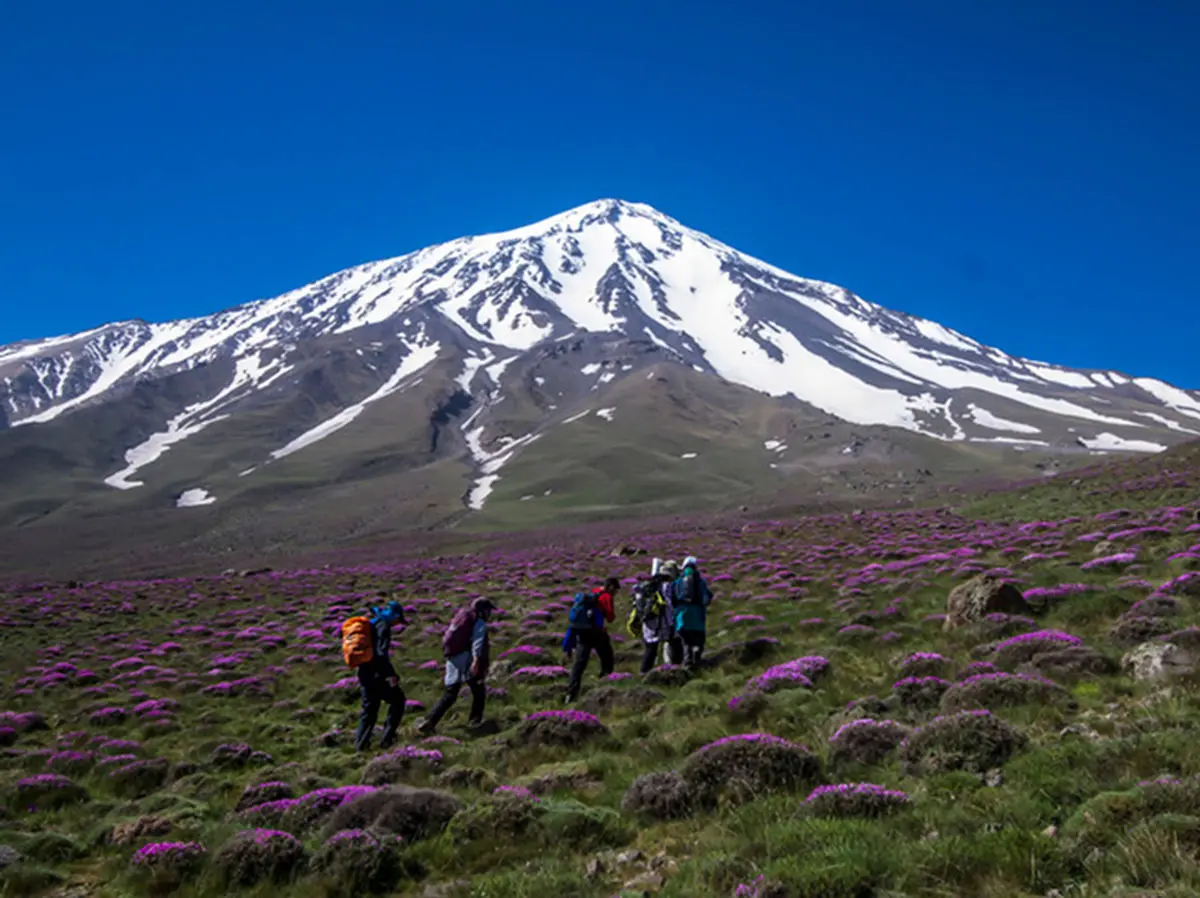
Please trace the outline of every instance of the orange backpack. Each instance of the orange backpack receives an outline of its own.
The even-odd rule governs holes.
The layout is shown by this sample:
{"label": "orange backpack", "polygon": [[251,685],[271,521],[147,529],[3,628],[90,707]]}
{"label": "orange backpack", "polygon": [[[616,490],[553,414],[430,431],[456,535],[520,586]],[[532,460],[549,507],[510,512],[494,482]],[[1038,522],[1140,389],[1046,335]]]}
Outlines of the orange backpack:
{"label": "orange backpack", "polygon": [[342,644],[344,660],[348,667],[356,668],[370,662],[374,658],[373,641],[373,634],[370,620],[366,617],[358,616],[347,619],[342,626]]}

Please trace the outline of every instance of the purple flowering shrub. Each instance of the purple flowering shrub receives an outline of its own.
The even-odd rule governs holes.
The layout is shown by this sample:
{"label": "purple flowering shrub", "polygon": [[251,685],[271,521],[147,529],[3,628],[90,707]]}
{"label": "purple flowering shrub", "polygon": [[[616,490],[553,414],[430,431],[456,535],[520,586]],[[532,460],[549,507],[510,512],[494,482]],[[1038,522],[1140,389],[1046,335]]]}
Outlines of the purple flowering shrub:
{"label": "purple flowering shrub", "polygon": [[86,801],[90,799],[87,790],[69,778],[60,774],[46,773],[28,777],[18,780],[11,790],[11,803],[21,810],[50,810]]}
{"label": "purple flowering shrub", "polygon": [[1144,642],[1150,641],[1171,632],[1173,628],[1169,621],[1161,617],[1125,614],[1121,616],[1109,630],[1108,637],[1111,643],[1122,649],[1130,649]]}
{"label": "purple flowering shrub", "polygon": [[940,716],[911,733],[900,746],[900,757],[909,772],[915,775],[960,770],[982,772],[1002,765],[1028,742],[1026,737],[1005,721],[985,709],[971,709]]}
{"label": "purple flowering shrub", "polygon": [[241,812],[253,807],[270,802],[290,799],[294,797],[294,791],[288,783],[276,781],[271,781],[247,786],[241,794],[235,807],[235,812]]}
{"label": "purple flowering shrub", "polygon": [[829,739],[831,748],[830,763],[838,767],[853,764],[870,765],[880,763],[895,751],[910,731],[895,721],[860,718],[841,725]]}
{"label": "purple flowering shrub", "polygon": [[643,682],[648,686],[679,687],[684,685],[692,679],[693,673],[689,668],[672,664],[665,663],[648,672],[643,678]]}
{"label": "purple flowering shrub", "polygon": [[255,826],[277,828],[293,833],[304,833],[319,825],[344,805],[374,792],[376,787],[368,785],[352,785],[318,789],[297,798],[282,798],[255,804],[235,814],[236,819],[242,823]]}
{"label": "purple flowering shrub", "polygon": [[515,787],[499,787],[494,793],[481,799],[455,816],[449,823],[447,835],[453,842],[501,839],[518,839],[525,836],[545,811],[539,799],[526,789],[522,790]]}
{"label": "purple flowering shrub", "polygon": [[594,715],[611,712],[618,709],[636,712],[644,712],[666,701],[666,696],[663,692],[645,687],[621,688],[610,686],[603,686],[591,689],[578,703],[581,709]]}
{"label": "purple flowering shrub", "polygon": [[641,815],[653,820],[665,821],[679,819],[689,816],[693,811],[693,791],[688,782],[676,771],[663,771],[646,774],[637,778],[625,792],[621,804],[622,810],[633,815]]}
{"label": "purple flowering shrub", "polygon": [[1057,630],[1039,630],[1014,636],[999,642],[994,648],[992,653],[993,659],[999,667],[1010,670],[1018,665],[1029,661],[1042,652],[1057,650],[1064,647],[1083,644],[1079,637]]}
{"label": "purple flowering shrub", "polygon": [[820,782],[821,774],[820,760],[805,747],[768,733],[751,733],[725,737],[698,749],[685,762],[679,773],[693,792],[696,803],[703,807],[713,807],[723,800],[736,804],[744,803],[769,792],[791,791]]}
{"label": "purple flowering shrub", "polygon": [[594,738],[608,735],[608,728],[594,715],[586,712],[573,710],[545,710],[528,715],[518,727],[512,741],[515,746],[553,746],[576,747]]}
{"label": "purple flowering shrub", "polygon": [[230,885],[247,886],[265,880],[280,882],[290,880],[299,873],[305,861],[305,852],[302,844],[292,834],[276,830],[258,828],[239,832],[224,843],[215,854],[213,860],[225,883]]}
{"label": "purple flowering shrub", "polygon": [[1084,802],[1067,818],[1062,828],[1063,843],[1069,857],[1081,862],[1098,852],[1110,852],[1138,828],[1157,821],[1167,822],[1179,818],[1193,822],[1191,836],[1181,840],[1166,832],[1167,842],[1196,851],[1194,820],[1195,809],[1200,801],[1200,777],[1161,776],[1155,779],[1141,781],[1131,789],[1103,792]]}
{"label": "purple flowering shrub", "polygon": [[141,798],[156,792],[166,784],[171,772],[170,762],[165,758],[146,760],[137,760],[117,767],[109,772],[106,778],[115,793],[126,798]]}
{"label": "purple flowering shrub", "polygon": [[449,823],[462,809],[462,802],[451,793],[436,790],[397,785],[378,789],[345,802],[336,808],[327,822],[326,831],[331,834],[342,830],[363,829],[401,837],[407,844],[434,836],[443,831]]}
{"label": "purple flowering shrub", "polygon": [[898,672],[901,678],[937,677],[948,677],[953,667],[953,661],[938,653],[921,651],[911,654],[901,662]]}
{"label": "purple flowering shrub", "polygon": [[202,870],[207,854],[205,847],[198,842],[151,842],[138,849],[131,857],[130,863],[135,870],[149,879],[148,887],[153,891],[171,891]]}
{"label": "purple flowering shrub", "polygon": [[436,774],[441,768],[444,757],[442,751],[435,749],[424,749],[413,746],[405,746],[373,759],[365,768],[361,780],[363,784],[376,786],[409,781],[417,774]]}
{"label": "purple flowering shrub", "polygon": [[805,800],[806,809],[816,817],[881,817],[909,804],[909,796],[904,792],[869,783],[843,783],[819,786],[810,793]]}
{"label": "purple flowering shrub", "polygon": [[327,838],[313,856],[310,866],[322,882],[327,894],[354,898],[365,893],[385,892],[394,888],[402,870],[400,854],[404,839],[395,835],[378,834],[362,829],[349,829],[335,832]]}
{"label": "purple flowering shrub", "polygon": [[1069,700],[1069,695],[1064,689],[1046,678],[1033,674],[996,672],[975,675],[954,684],[942,697],[941,708],[943,712],[961,711],[979,708],[994,709],[1033,703],[1043,704],[1048,702]]}
{"label": "purple flowering shrub", "polygon": [[566,667],[554,665],[548,666],[525,666],[513,671],[509,678],[515,681],[543,681],[564,680],[569,677],[569,671]]}
{"label": "purple flowering shrub", "polygon": [[938,706],[943,695],[952,685],[949,681],[935,676],[924,676],[922,677],[906,677],[895,682],[892,687],[894,693],[903,707],[916,711],[928,710]]}

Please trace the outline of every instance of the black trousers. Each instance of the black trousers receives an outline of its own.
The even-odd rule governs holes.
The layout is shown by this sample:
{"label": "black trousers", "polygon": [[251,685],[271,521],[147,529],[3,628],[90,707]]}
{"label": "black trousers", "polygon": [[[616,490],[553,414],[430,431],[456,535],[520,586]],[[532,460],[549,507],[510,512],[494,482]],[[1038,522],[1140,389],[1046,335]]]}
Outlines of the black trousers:
{"label": "black trousers", "polygon": [[683,645],[684,665],[691,668],[698,666],[705,647],[706,639],[706,632],[699,630],[685,630],[678,633]]}
{"label": "black trousers", "polygon": [[640,672],[644,675],[654,668],[657,663],[661,642],[656,641],[654,642],[645,642]]}
{"label": "black trousers", "polygon": [[362,699],[362,706],[355,740],[356,748],[359,752],[369,750],[381,703],[387,702],[389,707],[380,744],[382,748],[389,748],[394,742],[405,712],[406,696],[403,690],[398,686],[390,686],[385,678],[372,671],[366,671],[365,666],[358,669],[358,674]]}
{"label": "black trousers", "polygon": [[597,654],[600,660],[602,677],[612,673],[614,666],[614,655],[611,641],[606,631],[600,630],[578,630],[574,661],[572,665],[567,695],[567,702],[574,701],[579,695],[584,674],[593,651]]}
{"label": "black trousers", "polygon": [[[441,698],[427,716],[423,726],[431,730],[436,726],[456,701],[464,684],[460,681],[454,685],[446,686]],[[466,683],[471,692],[472,700],[468,721],[471,726],[482,722],[486,700],[486,688],[484,682],[469,678]]]}

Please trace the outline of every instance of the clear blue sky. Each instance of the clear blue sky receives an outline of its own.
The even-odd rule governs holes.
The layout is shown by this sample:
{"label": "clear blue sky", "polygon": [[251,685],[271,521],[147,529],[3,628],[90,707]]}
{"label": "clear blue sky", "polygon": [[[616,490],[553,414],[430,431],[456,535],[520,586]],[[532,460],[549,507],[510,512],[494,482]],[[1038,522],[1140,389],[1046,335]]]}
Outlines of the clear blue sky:
{"label": "clear blue sky", "polygon": [[1012,352],[1071,365],[1115,368],[1200,389],[1200,302],[1195,289],[1200,246],[1200,3],[1190,0],[935,0],[690,2],[686,0],[470,0],[431,2],[22,2],[7,5],[0,31],[0,211],[0,343],[76,330],[123,317],[159,320],[205,313],[293,288],[339,269],[460,236],[515,227],[600,197],[648,202],[689,225],[798,274],[837,282],[880,304],[929,317]]}

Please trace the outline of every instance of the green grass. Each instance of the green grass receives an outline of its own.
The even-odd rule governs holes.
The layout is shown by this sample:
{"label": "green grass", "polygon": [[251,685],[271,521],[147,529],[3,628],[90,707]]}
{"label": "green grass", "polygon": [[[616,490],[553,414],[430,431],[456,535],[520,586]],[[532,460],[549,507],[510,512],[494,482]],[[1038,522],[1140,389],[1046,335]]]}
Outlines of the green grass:
{"label": "green grass", "polygon": [[[408,696],[430,704],[439,693],[438,639],[452,607],[468,594],[492,595],[508,613],[495,636],[497,652],[522,642],[546,646],[554,664],[561,611],[546,626],[524,616],[604,574],[627,576],[646,568],[646,557],[610,559],[609,548],[628,539],[659,556],[696,552],[715,578],[710,654],[764,635],[780,640],[772,655],[751,663],[735,650],[682,686],[658,686],[662,699],[647,710],[604,712],[607,737],[571,748],[509,742],[525,714],[559,704],[563,687],[495,677],[507,693],[488,705],[501,737],[472,738],[464,731],[465,697],[441,728],[462,743],[441,745],[443,764],[484,771],[483,787],[439,782],[437,772],[416,768],[406,784],[452,792],[464,806],[448,829],[402,846],[398,873],[383,893],[420,896],[429,886],[447,886],[447,895],[608,896],[645,887],[666,896],[727,896],[759,877],[791,896],[979,896],[1109,895],[1118,887],[1188,891],[1200,885],[1200,825],[1188,803],[1200,793],[1155,799],[1137,785],[1146,779],[1200,775],[1200,716],[1195,707],[1195,677],[1159,685],[1117,674],[1062,680],[1072,701],[993,708],[1027,740],[1000,771],[917,773],[894,755],[835,771],[829,743],[852,702],[872,696],[888,700],[902,660],[914,651],[938,651],[952,661],[956,678],[992,641],[978,627],[946,632],[935,618],[962,576],[933,562],[913,572],[847,583],[869,566],[919,552],[974,546],[979,567],[1011,566],[1025,589],[1068,582],[1092,585],[1097,591],[1055,603],[1037,615],[1037,628],[1063,628],[1113,660],[1122,655],[1108,634],[1118,617],[1146,592],[1110,572],[1080,570],[1093,546],[1076,538],[1106,524],[1087,518],[1058,525],[1051,540],[1066,556],[1019,561],[1037,537],[1002,523],[975,528],[965,518],[916,512],[772,522],[741,530],[715,526],[647,533],[613,527],[579,552],[547,542],[401,563],[394,557],[280,576],[13,588],[0,594],[0,687],[7,710],[42,712],[50,729],[22,734],[0,758],[0,842],[23,856],[0,875],[1,894],[36,896],[73,883],[95,898],[152,894],[129,860],[138,846],[154,839],[199,841],[210,850],[205,866],[174,891],[184,898],[291,895],[324,898],[330,883],[301,869],[292,881],[229,889],[221,882],[214,857],[223,843],[247,824],[232,813],[245,786],[274,779],[290,783],[297,793],[358,782],[368,759],[315,740],[332,728],[353,729],[357,701],[323,688],[346,674],[330,625],[398,584],[414,608],[412,629],[399,639],[395,658]],[[804,790],[771,789],[672,821],[655,822],[622,809],[625,791],[642,774],[685,769],[690,754],[727,734],[768,732],[810,748],[830,781],[866,781],[907,792],[911,804],[883,818],[818,819],[804,804]],[[99,767],[74,776],[91,794],[86,804],[30,809],[14,799],[17,781],[45,769],[45,752],[75,731],[139,741],[145,758],[166,758],[180,776],[141,797],[127,797]],[[831,671],[812,688],[775,691],[740,712],[727,703],[770,665],[813,653],[828,657]],[[1169,521],[1171,536],[1143,547],[1136,576],[1159,584],[1176,573],[1166,558],[1200,541],[1185,514]],[[142,699],[129,688],[181,703],[171,729],[132,717],[110,727],[91,722],[90,713],[109,704],[129,708]],[[490,795],[493,784],[529,784],[552,774],[563,779],[519,828]],[[116,690],[93,696],[77,685],[38,682],[60,660],[93,670]],[[226,770],[209,760],[216,746],[239,741],[270,754],[269,762]],[[197,688],[250,675],[268,678],[270,695],[227,698],[202,695]],[[119,846],[109,839],[114,827],[149,817],[162,818],[170,830]],[[112,664],[132,656],[177,672],[161,682],[153,672],[126,679]],[[1158,500],[1131,491],[1109,495],[1106,508],[1150,509]],[[908,727],[923,726],[937,713],[894,706],[884,713]],[[1172,628],[1200,624],[1197,600],[1182,597]],[[1018,518],[1044,501],[1036,491],[1013,498],[1008,516]],[[878,627],[876,636],[855,640],[838,629],[860,618]],[[628,640],[618,646],[618,671],[633,671],[639,646]],[[264,625],[288,640],[281,647],[238,633]],[[297,832],[311,857],[327,835],[319,826]],[[245,651],[245,662],[210,675],[218,656]],[[324,626],[326,636],[307,647],[297,631]],[[728,622],[725,612],[762,614],[766,621]],[[419,744],[411,715],[401,744]],[[182,648],[161,656],[149,654],[168,640]],[[614,684],[621,691],[641,686],[636,676]],[[1137,515],[1111,524],[1113,530],[1137,524]]]}

